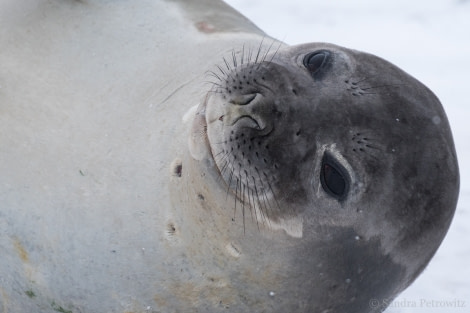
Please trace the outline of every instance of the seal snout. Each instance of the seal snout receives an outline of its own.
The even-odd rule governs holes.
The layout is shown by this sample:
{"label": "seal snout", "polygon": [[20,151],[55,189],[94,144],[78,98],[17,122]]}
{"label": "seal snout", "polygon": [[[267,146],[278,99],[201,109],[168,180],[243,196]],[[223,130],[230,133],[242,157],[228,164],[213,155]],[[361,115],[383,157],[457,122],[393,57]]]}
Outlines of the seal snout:
{"label": "seal snout", "polygon": [[221,107],[220,115],[218,117],[218,121],[222,122],[225,127],[233,127],[236,123],[238,128],[243,127],[258,130],[264,130],[267,126],[265,120],[259,113],[259,107],[263,97],[260,93],[251,93],[249,94],[242,94],[232,95]]}

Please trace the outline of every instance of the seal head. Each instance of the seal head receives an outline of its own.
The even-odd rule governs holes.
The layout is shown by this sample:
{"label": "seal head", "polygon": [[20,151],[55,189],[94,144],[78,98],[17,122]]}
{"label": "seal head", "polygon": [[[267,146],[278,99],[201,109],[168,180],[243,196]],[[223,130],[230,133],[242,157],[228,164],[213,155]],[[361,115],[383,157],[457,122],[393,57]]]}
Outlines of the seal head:
{"label": "seal head", "polygon": [[400,292],[416,278],[432,257],[446,233],[455,210],[459,186],[458,166],[450,128],[440,102],[428,88],[392,64],[372,55],[328,44],[320,43],[281,48],[259,59],[241,58],[213,72],[216,79],[213,88],[199,108],[192,132],[192,142],[196,138],[205,143],[206,157],[214,161],[214,169],[238,206],[250,211],[256,222],[273,231],[281,229],[298,240],[290,252],[290,265],[297,276],[296,293],[305,295],[306,308],[340,311],[348,307],[348,312],[362,312],[370,310],[369,299],[384,299],[375,311],[380,311]]}

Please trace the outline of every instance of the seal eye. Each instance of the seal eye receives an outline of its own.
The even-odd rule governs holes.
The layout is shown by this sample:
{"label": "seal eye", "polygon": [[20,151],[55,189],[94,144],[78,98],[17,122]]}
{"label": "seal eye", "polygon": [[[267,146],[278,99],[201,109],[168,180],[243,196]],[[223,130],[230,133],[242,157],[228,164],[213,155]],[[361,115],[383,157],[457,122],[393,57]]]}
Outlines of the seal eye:
{"label": "seal eye", "polygon": [[321,50],[323,51],[318,51],[308,54],[304,57],[303,64],[309,71],[313,78],[319,78],[319,76],[327,66],[330,53],[327,51]]}
{"label": "seal eye", "polygon": [[348,189],[348,184],[349,182],[347,178],[346,171],[343,166],[338,163],[333,157],[326,153],[323,158],[321,167],[320,180],[323,188],[325,192],[337,199],[342,200],[346,196]]}

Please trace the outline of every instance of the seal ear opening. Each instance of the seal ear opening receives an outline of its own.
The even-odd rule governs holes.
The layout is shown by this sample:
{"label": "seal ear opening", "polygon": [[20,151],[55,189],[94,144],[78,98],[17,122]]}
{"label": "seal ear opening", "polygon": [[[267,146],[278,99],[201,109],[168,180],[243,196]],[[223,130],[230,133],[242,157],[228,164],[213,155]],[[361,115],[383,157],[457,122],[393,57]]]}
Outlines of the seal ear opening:
{"label": "seal ear opening", "polygon": [[323,157],[321,165],[320,178],[321,184],[325,192],[338,200],[344,200],[349,190],[349,184],[350,180],[346,170],[334,157],[327,153],[325,153]]}

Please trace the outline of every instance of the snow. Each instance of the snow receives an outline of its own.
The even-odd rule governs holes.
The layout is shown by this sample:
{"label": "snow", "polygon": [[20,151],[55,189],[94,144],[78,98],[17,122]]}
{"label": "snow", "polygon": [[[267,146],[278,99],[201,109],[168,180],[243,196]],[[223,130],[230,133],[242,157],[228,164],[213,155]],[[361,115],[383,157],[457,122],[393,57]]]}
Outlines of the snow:
{"label": "snow", "polygon": [[459,159],[461,184],[459,201],[453,223],[442,245],[422,275],[405,291],[394,300],[386,312],[391,313],[411,313],[428,312],[435,313],[470,312],[470,245],[470,171],[470,99],[468,94],[470,85],[470,1],[460,0],[400,0],[388,1],[366,0],[333,0],[329,1],[307,0],[227,0],[226,2],[241,12],[267,33],[290,44],[297,44],[305,42],[329,42],[378,55],[397,65],[427,85],[440,99],[447,113],[452,129]]}

